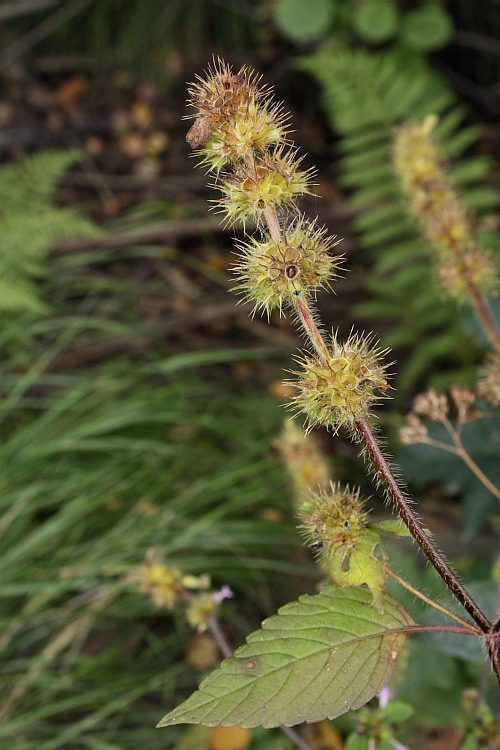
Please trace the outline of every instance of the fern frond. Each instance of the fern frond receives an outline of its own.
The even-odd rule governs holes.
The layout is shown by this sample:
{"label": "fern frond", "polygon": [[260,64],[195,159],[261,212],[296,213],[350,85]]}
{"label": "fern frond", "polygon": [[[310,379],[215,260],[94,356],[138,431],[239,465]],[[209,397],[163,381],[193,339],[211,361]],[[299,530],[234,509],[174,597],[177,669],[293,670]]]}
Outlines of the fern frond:
{"label": "fern frond", "polygon": [[13,311],[28,310],[40,312],[48,308],[39,300],[35,281],[46,272],[46,255],[57,239],[66,236],[96,236],[100,232],[95,224],[74,208],[60,207],[53,204],[58,181],[67,169],[84,155],[79,150],[58,152],[43,152],[34,156],[25,157],[0,169],[0,311]]}
{"label": "fern frond", "polygon": [[465,109],[457,104],[455,96],[445,81],[430,68],[422,56],[403,54],[395,49],[375,53],[346,46],[325,47],[300,60],[299,67],[313,75],[322,86],[325,109],[334,129],[341,137],[341,185],[350,191],[349,203],[363,212],[352,222],[359,235],[359,246],[369,254],[372,263],[368,288],[375,298],[356,307],[356,315],[369,315],[393,322],[390,333],[382,337],[385,345],[406,346],[409,359],[400,376],[399,388],[409,387],[417,377],[424,377],[438,360],[447,360],[454,368],[468,370],[471,357],[470,346],[464,346],[465,335],[454,305],[443,302],[429,265],[427,247],[420,238],[416,225],[407,215],[390,162],[390,154],[394,127],[404,121],[421,119],[431,113],[438,114],[439,122],[435,132],[447,158],[461,157],[460,165],[454,167],[453,174],[465,203],[479,215],[492,211],[498,204],[498,194],[483,182],[491,167],[490,159],[482,156],[464,158],[464,152],[474,144],[480,134],[478,127],[463,126],[468,114]]}

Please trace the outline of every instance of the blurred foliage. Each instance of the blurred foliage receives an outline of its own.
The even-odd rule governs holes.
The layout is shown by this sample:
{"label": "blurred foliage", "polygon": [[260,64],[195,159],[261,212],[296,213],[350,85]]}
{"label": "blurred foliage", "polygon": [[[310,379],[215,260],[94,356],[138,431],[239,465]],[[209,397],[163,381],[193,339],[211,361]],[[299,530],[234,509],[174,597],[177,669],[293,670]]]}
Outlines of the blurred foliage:
{"label": "blurred foliage", "polygon": [[[7,24],[7,38],[15,45],[16,38],[28,38],[34,26],[45,24],[50,31],[42,35],[38,47],[40,52],[51,55],[68,54],[68,40],[71,40],[71,54],[87,56],[89,60],[107,61],[120,65],[132,65],[131,71],[146,68],[160,75],[167,73],[166,65],[171,54],[177,52],[197,58],[209,55],[214,48],[223,47],[235,54],[251,47],[258,29],[258,11],[245,3],[219,2],[215,0],[170,0],[163,2],[156,0],[94,0],[72,3],[67,0],[54,0],[39,5],[19,0],[17,13],[13,10]],[[7,56],[10,47],[6,44]],[[23,2],[27,6],[23,12]]]}
{"label": "blurred foliage", "polygon": [[[466,113],[447,84],[428,65],[422,56],[395,49],[374,53],[337,44],[324,47],[300,62],[300,67],[312,73],[322,86],[325,106],[332,126],[341,138],[341,183],[351,194],[349,202],[359,213],[353,224],[359,235],[359,244],[367,253],[371,263],[367,284],[373,299],[356,307],[358,315],[392,322],[390,329],[383,337],[383,344],[404,350],[407,356],[398,376],[398,388],[405,389],[445,365],[432,381],[439,386],[470,378],[474,372],[478,354],[473,349],[455,305],[443,299],[433,277],[433,270],[428,258],[429,250],[419,236],[418,229],[408,216],[391,164],[390,155],[393,127],[402,121],[423,118],[426,114],[435,113],[441,117],[435,132],[447,157],[462,160],[452,171],[467,206],[482,217],[497,206],[497,192],[486,183],[491,161],[487,157],[465,154],[478,137],[478,128],[464,125]],[[493,238],[485,233],[484,241],[491,246]]]}
{"label": "blurred foliage", "polygon": [[[80,370],[60,370],[51,366],[58,354],[73,349],[90,336],[127,330],[127,324],[96,313],[86,318],[66,315],[37,322],[26,316],[3,322],[0,345],[17,342],[17,351],[2,363],[1,427],[3,436],[1,485],[0,562],[2,569],[0,626],[2,714],[0,745],[12,744],[21,750],[68,748],[164,748],[164,739],[154,728],[163,706],[172,703],[179,690],[188,689],[198,678],[183,660],[184,650],[192,637],[182,617],[158,611],[126,578],[152,548],[193,574],[208,573],[216,584],[231,584],[239,611],[228,628],[235,639],[255,624],[264,599],[272,599],[271,589],[284,574],[292,578],[313,576],[311,569],[293,561],[293,552],[299,545],[297,532],[285,521],[288,502],[283,492],[283,472],[278,457],[269,452],[269,437],[276,433],[282,416],[274,400],[248,392],[242,397],[203,382],[194,369],[201,357],[184,354],[182,361],[163,355],[153,364],[135,363],[124,357]],[[269,507],[279,508],[272,518],[267,518]],[[29,366],[22,350],[29,345]]]}
{"label": "blurred foliage", "polygon": [[424,0],[414,7],[406,8],[395,0],[317,0],[306,5],[299,0],[276,0],[273,6],[272,16],[280,31],[294,41],[306,42],[312,40],[317,41],[331,35],[351,35],[369,44],[377,45],[391,41],[397,42],[407,51],[429,51],[441,48],[450,40],[453,30],[453,20],[446,8],[444,0]]}
{"label": "blurred foliage", "polygon": [[[4,696],[0,743],[21,750],[158,750],[176,739],[153,729],[163,710],[193,688],[200,678],[184,659],[193,636],[179,613],[161,613],[125,579],[152,547],[193,574],[210,573],[216,585],[229,583],[238,595],[225,609],[224,626],[235,643],[280,601],[284,587],[300,587],[316,571],[301,563],[300,540],[288,519],[290,501],[281,464],[268,448],[280,429],[282,414],[273,400],[246,387],[233,391],[195,370],[200,366],[262,356],[262,352],[230,350],[173,353],[137,313],[136,300],[145,288],[130,274],[88,274],[116,258],[113,248],[62,257],[46,265],[46,254],[57,235],[97,233],[96,227],[77,210],[56,206],[53,192],[60,175],[80,157],[74,153],[40,155],[2,169],[0,176],[2,235],[0,254],[3,273],[0,326],[2,463],[0,513],[0,599],[0,690]],[[257,44],[275,61],[286,42],[311,50],[318,39],[327,38],[330,44],[302,63],[320,81],[330,122],[341,139],[343,183],[360,215],[355,226],[373,267],[369,284],[374,297],[359,313],[392,321],[385,343],[405,349],[409,357],[400,385],[407,387],[433,370],[439,384],[472,374],[477,359],[456,309],[440,301],[432,283],[425,249],[404,212],[389,164],[389,143],[394,123],[434,111],[442,115],[438,131],[448,158],[462,157],[477,142],[478,130],[463,125],[467,115],[448,85],[427,65],[426,54],[447,44],[454,27],[445,3],[415,2],[409,10],[400,2],[343,0],[232,2],[209,0],[146,2],[142,0],[46,0],[36,9],[26,0],[3,6],[2,52],[22,41],[42,55],[79,55],[91,62],[106,60],[136,72],[145,64],[163,76],[166,64],[206,58],[213,50],[254,57]],[[401,668],[399,693],[417,708],[416,722],[447,723],[460,716],[460,690],[479,679],[479,662],[459,646],[417,635]],[[119,354],[96,365],[55,367],[58,356],[115,338],[132,342],[139,333],[149,341],[146,357]],[[487,158],[462,159],[454,173],[468,203],[480,216],[488,214],[496,198],[489,187],[479,184],[490,170]],[[454,490],[466,493],[467,529],[477,528],[474,489],[455,479],[460,473],[433,453],[426,476],[454,477]],[[394,567],[431,595],[443,596],[442,585],[430,568],[419,569],[412,558],[393,553]],[[250,750],[293,747],[281,734],[255,730]],[[165,247],[120,248],[120,259],[165,257]],[[494,595],[487,571],[476,571],[478,598],[491,603]],[[454,4],[473,25],[483,9],[466,1]],[[398,595],[417,618],[423,616],[423,606],[398,587]],[[29,34],[49,18],[54,23],[34,43]],[[210,738],[189,737],[182,748],[206,746]],[[182,261],[196,269],[198,258],[186,255]],[[171,293],[167,281],[161,280],[163,296]],[[391,45],[367,52],[365,46]]]}
{"label": "blurred foliage", "polygon": [[[443,451],[421,443],[402,447],[396,457],[406,479],[416,489],[421,490],[433,484],[438,484],[451,494],[458,494],[463,501],[463,524],[466,534],[473,535],[483,528],[488,517],[500,511],[498,501],[470,470],[459,456],[447,451]],[[500,442],[500,423],[491,413],[491,419],[479,419],[465,425],[462,437],[465,449],[474,461],[496,486],[500,486],[500,466],[498,460],[498,446]],[[429,431],[429,438],[446,442],[447,433],[441,424],[433,423]]]}
{"label": "blurred foliage", "polygon": [[31,310],[38,313],[46,309],[39,297],[39,288],[36,283],[46,271],[46,256],[56,239],[71,235],[98,236],[100,232],[97,226],[74,207],[55,206],[55,194],[58,180],[70,166],[82,158],[83,153],[78,151],[61,151],[57,152],[43,152],[33,156],[25,157],[0,169],[0,311],[16,311]]}
{"label": "blurred foliage", "polygon": [[[453,634],[418,634],[409,640],[406,657],[402,656],[391,685],[397,696],[409,702],[415,708],[417,724],[442,725],[455,722],[461,724],[464,718],[461,698],[463,691],[480,681],[484,663],[484,654],[478,643],[472,643],[475,639]],[[400,575],[428,596],[461,615],[461,609],[450,596],[434,568],[422,566],[415,555],[404,554],[394,545],[390,551],[390,565]],[[498,581],[492,580],[490,570],[483,565],[476,564],[474,570],[469,570],[467,586],[490,617],[494,616],[500,594]],[[443,624],[443,616],[394,582],[389,580],[388,590],[402,602],[416,621],[426,624]],[[488,684],[487,697],[491,705],[497,712],[500,708],[494,679],[491,673]],[[412,745],[412,734],[400,738]]]}

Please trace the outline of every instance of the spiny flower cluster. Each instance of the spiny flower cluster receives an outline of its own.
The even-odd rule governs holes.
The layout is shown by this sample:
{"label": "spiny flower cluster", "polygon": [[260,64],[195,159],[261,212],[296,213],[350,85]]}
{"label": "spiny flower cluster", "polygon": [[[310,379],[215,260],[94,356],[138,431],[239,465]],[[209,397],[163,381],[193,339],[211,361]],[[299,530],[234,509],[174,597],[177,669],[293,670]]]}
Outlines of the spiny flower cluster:
{"label": "spiny flower cluster", "polygon": [[238,245],[240,260],[236,268],[239,283],[236,288],[254,303],[255,309],[261,309],[268,314],[277,306],[281,312],[282,305],[293,305],[294,298],[299,295],[314,296],[321,287],[330,287],[330,280],[340,267],[341,257],[331,255],[332,248],[339,243],[332,237],[328,237],[325,228],[318,228],[316,224],[307,221],[302,217],[298,217],[283,233],[277,241],[266,235],[260,239],[254,237]]}
{"label": "spiny flower cluster", "polygon": [[269,100],[270,92],[268,88],[259,88],[260,77],[244,65],[237,74],[233,74],[231,67],[218,58],[209,68],[204,79],[197,75],[197,80],[189,89],[189,104],[197,111],[187,117],[195,120],[185,139],[194,148],[201,147],[198,152],[208,169],[217,172],[225,165],[246,157],[254,148],[263,150],[286,139],[286,117],[282,111],[281,105],[272,105]]}
{"label": "spiny flower cluster", "polygon": [[351,548],[355,545],[361,533],[366,527],[368,514],[363,507],[364,501],[360,500],[360,489],[352,490],[347,486],[331,483],[329,488],[319,489],[306,500],[302,504],[299,509],[300,527],[308,542],[311,546],[326,550],[326,554],[337,548]]}
{"label": "spiny flower cluster", "polygon": [[437,124],[437,116],[430,115],[421,122],[404,125],[397,129],[393,153],[394,165],[404,194],[409,202],[412,213],[420,220],[423,233],[438,252],[438,274],[442,287],[454,298],[465,299],[470,293],[471,286],[483,291],[489,291],[495,288],[497,282],[495,267],[488,253],[478,246],[473,226],[465,208],[458,197],[451,180],[446,173],[432,132]]}
{"label": "spiny flower cluster", "polygon": [[214,203],[229,225],[241,222],[245,231],[248,225],[256,225],[262,234],[238,245],[240,260],[236,267],[238,282],[237,289],[260,310],[269,315],[273,309],[293,305],[295,296],[314,297],[319,289],[329,285],[341,262],[330,254],[337,242],[313,221],[307,221],[298,213],[295,202],[299,196],[311,193],[312,170],[301,170],[302,159],[287,138],[287,116],[280,105],[272,102],[270,88],[259,88],[260,77],[244,66],[235,75],[230,67],[218,59],[190,89],[190,104],[194,109],[194,122],[186,137],[204,166],[217,177],[213,186],[223,194]]}
{"label": "spiny flower cluster", "polygon": [[387,380],[386,368],[381,359],[385,352],[378,350],[371,339],[352,334],[344,343],[338,343],[336,336],[332,337],[331,347],[326,358],[306,355],[301,359],[302,371],[293,373],[299,377],[293,383],[298,391],[291,405],[298,412],[305,414],[308,426],[322,425],[336,432],[342,426],[352,429],[357,421],[367,419],[371,408],[384,394],[389,387]]}
{"label": "spiny flower cluster", "polygon": [[311,170],[301,171],[295,149],[287,148],[287,119],[280,105],[273,105],[270,100],[271,89],[258,87],[260,77],[244,66],[234,75],[231,68],[219,59],[208,70],[205,78],[201,78],[189,89],[190,97],[189,104],[197,111],[188,117],[194,118],[194,123],[187,135],[187,141],[196,149],[202,165],[219,177],[215,185],[224,195],[215,205],[224,213],[228,223],[252,221],[262,225],[265,217],[265,211],[290,204],[298,195],[310,192]]}

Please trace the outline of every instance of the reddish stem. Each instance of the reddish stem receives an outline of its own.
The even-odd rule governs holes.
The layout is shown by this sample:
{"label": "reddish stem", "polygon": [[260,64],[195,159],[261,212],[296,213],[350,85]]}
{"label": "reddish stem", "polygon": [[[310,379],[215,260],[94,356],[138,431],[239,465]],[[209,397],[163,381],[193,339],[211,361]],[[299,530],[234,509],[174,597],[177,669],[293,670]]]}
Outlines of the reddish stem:
{"label": "reddish stem", "polygon": [[400,516],[421,548],[427,558],[443,579],[447,586],[484,633],[490,632],[492,626],[488,619],[474,600],[422,527],[420,522],[408,503],[401,489],[395,479],[369,424],[365,421],[360,420],[355,423],[355,430],[366,451],[368,457],[375,470],[385,487]]}

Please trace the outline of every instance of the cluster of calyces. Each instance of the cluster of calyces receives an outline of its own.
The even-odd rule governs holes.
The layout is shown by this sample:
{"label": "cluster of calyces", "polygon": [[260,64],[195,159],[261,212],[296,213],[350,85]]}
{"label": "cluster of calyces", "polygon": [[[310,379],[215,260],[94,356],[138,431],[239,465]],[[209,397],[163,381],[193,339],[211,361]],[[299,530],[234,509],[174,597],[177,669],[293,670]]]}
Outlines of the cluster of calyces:
{"label": "cluster of calyces", "polygon": [[282,105],[272,103],[270,88],[259,88],[260,77],[245,66],[234,74],[231,67],[219,60],[207,71],[206,75],[191,86],[189,104],[196,111],[189,116],[195,120],[187,135],[187,141],[194,148],[202,166],[217,176],[215,187],[222,192],[222,197],[215,202],[217,208],[223,213],[228,224],[251,222],[263,227],[271,212],[289,207],[301,195],[311,193],[313,170],[300,169],[301,160],[287,138],[287,115],[283,112]]}
{"label": "cluster of calyces", "polygon": [[441,423],[452,436],[467,422],[475,419],[482,414],[476,409],[477,394],[470,389],[460,385],[453,385],[450,390],[449,395],[432,389],[415,397],[411,410],[408,414],[404,425],[400,431],[400,439],[402,443],[408,445],[418,443],[434,443],[430,438],[426,422],[431,421]]}
{"label": "cluster of calyces", "polygon": [[310,546],[315,550],[323,554],[329,555],[333,550],[353,548],[367,524],[368,514],[364,507],[364,501],[360,499],[360,491],[337,483],[330,483],[330,487],[321,487],[304,501],[299,508],[300,528]]}
{"label": "cluster of calyces", "polygon": [[369,417],[371,409],[382,398],[387,396],[387,391],[390,387],[387,380],[387,365],[383,363],[382,358],[386,352],[379,349],[370,337],[351,335],[344,343],[340,343],[334,335],[327,356],[322,358],[307,354],[300,359],[302,370],[294,373],[297,377],[292,383],[296,388],[296,394],[291,405],[297,413],[304,414],[309,429],[317,425],[322,425],[336,433],[342,426],[356,432],[356,422],[364,421]]}
{"label": "cluster of calyces", "polygon": [[269,315],[273,309],[293,306],[295,299],[301,295],[306,298],[314,297],[321,288],[330,287],[332,279],[340,274],[342,257],[332,255],[332,250],[338,243],[335,237],[329,237],[325,228],[320,228],[313,222],[307,221],[300,217],[274,239],[267,232],[260,238],[252,238],[238,245],[239,260],[235,268],[238,280],[236,289],[244,294],[245,299],[253,303],[255,310],[260,310]]}
{"label": "cluster of calyces", "polygon": [[245,158],[255,150],[264,150],[286,139],[287,131],[286,123],[287,119],[280,104],[274,106],[270,101],[270,87],[259,88],[260,76],[245,66],[236,73],[225,63],[219,59],[207,70],[204,77],[199,76],[189,89],[189,105],[196,111],[186,117],[195,120],[186,137],[191,147],[197,149],[202,161],[210,171],[218,172],[221,168]]}
{"label": "cluster of calyces", "polygon": [[296,149],[287,149],[280,144],[274,148],[271,152],[256,156],[235,166],[232,172],[223,175],[213,186],[222,192],[222,197],[214,202],[216,209],[224,215],[227,225],[241,221],[245,227],[247,222],[252,222],[261,228],[268,220],[270,212],[281,211],[291,206],[300,195],[311,194],[311,181],[314,173],[314,169],[304,170],[298,169],[303,157],[297,157]]}
{"label": "cluster of calyces", "polygon": [[421,122],[403,125],[397,129],[394,142],[393,153],[394,166],[404,195],[408,201],[412,214],[420,220],[423,234],[437,252],[440,284],[449,295],[460,300],[470,296],[471,287],[487,293],[496,287],[497,281],[495,266],[488,252],[479,247],[474,226],[445,169],[433,132],[437,122],[436,115],[430,115]]}

